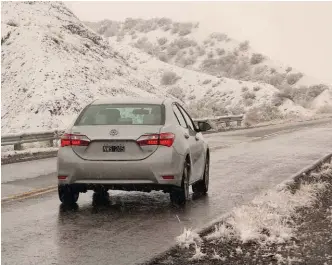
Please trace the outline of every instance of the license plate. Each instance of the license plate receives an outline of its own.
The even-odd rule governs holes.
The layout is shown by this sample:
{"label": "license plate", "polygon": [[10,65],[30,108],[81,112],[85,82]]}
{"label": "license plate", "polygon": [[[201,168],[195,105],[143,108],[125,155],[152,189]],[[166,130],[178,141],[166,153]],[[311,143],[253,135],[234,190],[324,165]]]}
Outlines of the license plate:
{"label": "license plate", "polygon": [[118,145],[120,146],[103,146],[103,152],[125,152],[125,146],[124,146]]}

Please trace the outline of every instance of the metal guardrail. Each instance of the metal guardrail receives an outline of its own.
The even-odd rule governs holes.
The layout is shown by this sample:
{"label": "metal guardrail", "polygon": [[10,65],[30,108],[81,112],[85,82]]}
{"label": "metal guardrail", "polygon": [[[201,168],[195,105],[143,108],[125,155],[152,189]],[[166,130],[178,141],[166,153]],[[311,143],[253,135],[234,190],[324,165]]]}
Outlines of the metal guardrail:
{"label": "metal guardrail", "polygon": [[6,135],[1,137],[1,146],[15,145],[14,146],[14,150],[22,150],[22,144],[28,143],[39,142],[49,142],[50,147],[54,147],[54,141],[59,139],[61,135],[64,132],[60,131],[55,130],[57,131],[39,132],[28,133],[18,134]]}
{"label": "metal guardrail", "polygon": [[214,124],[218,125],[219,124],[225,123],[226,126],[229,127],[231,122],[237,122],[237,126],[241,127],[244,116],[243,114],[239,115],[227,116],[222,116],[206,118],[202,118],[192,119],[196,122],[200,121],[204,121],[210,123],[211,127]]}
{"label": "metal guardrail", "polygon": [[[63,132],[58,130],[54,131],[42,132],[27,133],[19,134],[5,135],[1,137],[1,146],[14,145],[14,150],[23,150],[22,144],[28,143],[39,142],[49,142],[50,147],[54,147],[54,141],[59,139]],[[242,121],[244,115],[238,115],[234,116],[223,116],[207,118],[192,119],[196,122],[200,121],[204,121],[210,123],[213,128],[215,124],[225,123],[227,127],[231,124],[229,123],[235,121],[237,122],[237,126],[241,126]]]}

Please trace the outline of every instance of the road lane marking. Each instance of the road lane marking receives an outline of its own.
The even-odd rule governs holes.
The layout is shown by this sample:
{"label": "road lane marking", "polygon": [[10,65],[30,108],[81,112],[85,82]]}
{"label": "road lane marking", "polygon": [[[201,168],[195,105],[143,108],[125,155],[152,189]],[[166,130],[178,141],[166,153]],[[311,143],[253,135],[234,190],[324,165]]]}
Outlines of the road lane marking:
{"label": "road lane marking", "polygon": [[56,191],[57,187],[58,186],[49,186],[49,187],[38,189],[33,190],[28,192],[26,192],[19,194],[3,198],[1,198],[1,203],[5,203],[11,201],[15,201],[21,199],[25,199],[48,193],[53,192],[51,191]]}

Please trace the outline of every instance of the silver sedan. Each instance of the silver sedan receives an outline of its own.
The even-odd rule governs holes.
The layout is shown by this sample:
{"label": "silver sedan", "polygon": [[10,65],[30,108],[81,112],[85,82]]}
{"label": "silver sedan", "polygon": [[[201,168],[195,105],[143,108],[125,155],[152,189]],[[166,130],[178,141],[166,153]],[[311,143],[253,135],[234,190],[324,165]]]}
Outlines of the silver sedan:
{"label": "silver sedan", "polygon": [[57,159],[58,181],[58,188],[60,201],[65,204],[72,204],[77,202],[80,192],[86,192],[93,189],[97,195],[108,196],[108,190],[146,191],[159,190],[169,193],[171,202],[175,204],[185,204],[189,194],[189,186],[192,185],[193,192],[204,194],[208,192],[209,178],[209,167],[210,155],[209,148],[201,132],[211,129],[209,123],[201,122],[195,124],[184,108],[176,101],[169,99],[118,99],[114,98],[109,100],[97,100],[85,107],[72,125],[62,137]]}

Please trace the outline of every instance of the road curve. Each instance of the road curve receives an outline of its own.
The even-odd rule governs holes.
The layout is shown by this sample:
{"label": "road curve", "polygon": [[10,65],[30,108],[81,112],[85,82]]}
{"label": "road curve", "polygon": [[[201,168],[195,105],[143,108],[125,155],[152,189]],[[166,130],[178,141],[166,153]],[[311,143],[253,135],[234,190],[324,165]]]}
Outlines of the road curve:
{"label": "road curve", "polygon": [[274,186],[322,156],[332,150],[332,122],[328,122],[307,126],[302,126],[277,132],[250,131],[213,135],[209,136],[209,141],[221,143],[225,137],[225,147],[211,152],[211,175],[209,196],[191,199],[185,208],[171,208],[167,194],[156,192],[148,194],[135,192],[131,193],[110,191],[110,205],[100,205],[92,199],[92,193],[82,194],[75,209],[66,209],[61,206],[55,192],[28,199],[2,204],[2,263],[10,265],[19,264],[103,264],[107,265],[136,264],[144,261],[153,255],[164,251],[174,242],[174,238],[181,233],[184,227],[197,228],[225,213],[235,206],[248,202],[258,193]]}

